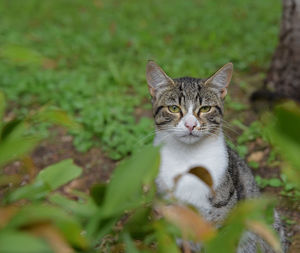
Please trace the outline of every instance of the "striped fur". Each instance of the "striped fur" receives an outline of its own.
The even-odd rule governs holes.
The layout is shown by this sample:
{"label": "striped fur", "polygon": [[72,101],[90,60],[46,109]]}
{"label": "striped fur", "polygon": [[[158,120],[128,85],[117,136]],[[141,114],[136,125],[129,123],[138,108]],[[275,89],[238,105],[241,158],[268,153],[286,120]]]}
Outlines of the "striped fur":
{"label": "striped fur", "polygon": [[[159,193],[168,198],[168,193],[174,188],[174,179],[177,175],[182,174],[194,166],[204,166],[210,173],[214,182],[213,187],[215,192],[214,196],[206,185],[192,175],[185,175],[178,181],[174,195],[181,202],[194,205],[204,217],[218,226],[221,226],[229,211],[241,200],[259,196],[259,191],[251,171],[244,161],[231,149],[225,143],[222,131],[222,121],[224,112],[223,103],[232,74],[232,63],[227,64],[209,78],[205,79],[186,77],[173,79],[167,76],[160,67],[153,62],[149,62],[147,68],[147,79],[150,93],[152,97],[153,113],[156,129],[155,145],[162,145],[160,171],[156,181]],[[257,245],[261,246],[262,252],[273,252],[271,248],[260,238],[252,233],[246,232],[238,246],[237,253],[252,253],[257,252]],[[276,212],[274,228],[279,232],[284,251],[286,249],[286,242],[283,228]],[[180,108],[174,112],[170,106],[175,106]],[[207,106],[211,108],[207,111],[202,109]]]}

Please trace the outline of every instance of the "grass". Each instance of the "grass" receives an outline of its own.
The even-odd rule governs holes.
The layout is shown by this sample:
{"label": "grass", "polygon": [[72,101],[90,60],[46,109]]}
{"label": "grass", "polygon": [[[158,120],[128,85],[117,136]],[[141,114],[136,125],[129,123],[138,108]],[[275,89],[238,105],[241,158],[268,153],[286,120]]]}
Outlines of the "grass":
{"label": "grass", "polygon": [[[48,104],[57,106],[76,116],[76,120],[83,125],[85,131],[75,132],[74,144],[79,150],[84,151],[95,145],[99,145],[113,159],[120,159],[128,155],[142,142],[150,142],[153,129],[151,118],[142,117],[137,121],[135,114],[137,108],[144,110],[149,109],[149,103],[144,72],[147,59],[154,59],[173,77],[187,75],[205,77],[227,62],[232,60],[237,71],[249,72],[258,71],[265,71],[277,42],[280,14],[280,1],[202,0],[182,1],[178,0],[158,1],[143,1],[135,0],[121,1],[97,0],[91,1],[75,0],[71,1],[65,0],[37,1],[39,0],[16,1],[3,0],[0,6],[0,89],[4,90],[9,100],[13,102],[14,113],[18,115],[26,114],[41,105]],[[233,103],[232,107],[242,111],[242,105]]]}

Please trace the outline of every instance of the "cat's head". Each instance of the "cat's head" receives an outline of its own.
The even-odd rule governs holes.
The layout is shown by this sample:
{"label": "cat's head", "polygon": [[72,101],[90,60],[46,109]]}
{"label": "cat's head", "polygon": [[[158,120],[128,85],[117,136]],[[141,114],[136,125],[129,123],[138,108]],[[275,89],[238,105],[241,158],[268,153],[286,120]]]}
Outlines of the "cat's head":
{"label": "cat's head", "polygon": [[171,136],[185,143],[191,144],[199,141],[204,137],[216,135],[220,134],[223,115],[223,101],[226,95],[228,86],[230,82],[233,70],[233,63],[228,63],[221,68],[213,75],[206,79],[186,77],[171,79],[154,61],[149,61],[147,65],[146,75],[150,93],[152,97],[153,113],[157,131],[164,131],[168,136]]}

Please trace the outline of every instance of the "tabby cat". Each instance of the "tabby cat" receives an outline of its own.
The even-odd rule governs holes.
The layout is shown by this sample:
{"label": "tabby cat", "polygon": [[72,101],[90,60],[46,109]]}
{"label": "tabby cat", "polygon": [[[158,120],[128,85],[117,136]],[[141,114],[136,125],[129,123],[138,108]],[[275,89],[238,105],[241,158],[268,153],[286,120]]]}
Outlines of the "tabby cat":
{"label": "tabby cat", "polygon": [[[181,202],[194,205],[206,219],[220,226],[226,216],[239,200],[256,197],[260,194],[250,169],[245,163],[232,149],[227,146],[223,136],[222,127],[224,109],[223,102],[227,92],[227,88],[230,82],[233,70],[233,63],[228,63],[207,79],[184,77],[172,79],[153,61],[148,61],[146,74],[149,90],[152,97],[153,112],[156,128],[155,145],[162,145],[160,171],[156,181],[159,193],[167,196],[173,187],[175,177],[187,171],[192,167],[203,166],[210,172],[213,180],[214,196],[206,184],[191,174],[187,174],[178,181],[174,195]],[[251,252],[257,252],[257,245],[265,252],[273,252],[269,246],[260,238],[252,233],[246,231],[237,248],[237,252],[242,253]],[[279,232],[284,250],[285,241],[283,230],[277,213],[275,211],[275,219],[274,228]]]}

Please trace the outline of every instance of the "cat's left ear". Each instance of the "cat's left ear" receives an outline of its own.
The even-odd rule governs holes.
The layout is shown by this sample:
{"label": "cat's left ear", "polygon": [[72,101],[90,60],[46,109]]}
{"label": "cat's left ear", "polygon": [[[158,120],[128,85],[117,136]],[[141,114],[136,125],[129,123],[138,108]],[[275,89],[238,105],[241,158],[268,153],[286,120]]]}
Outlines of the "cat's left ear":
{"label": "cat's left ear", "polygon": [[231,80],[232,75],[233,71],[233,64],[230,62],[226,64],[221,68],[213,75],[205,81],[205,85],[210,86],[211,86],[218,89],[220,92],[221,98],[224,99],[227,93],[227,88]]}
{"label": "cat's left ear", "polygon": [[172,79],[153,61],[148,61],[148,63],[146,69],[146,77],[150,93],[152,97],[154,96],[157,90],[162,89],[171,85],[174,85],[174,83]]}

